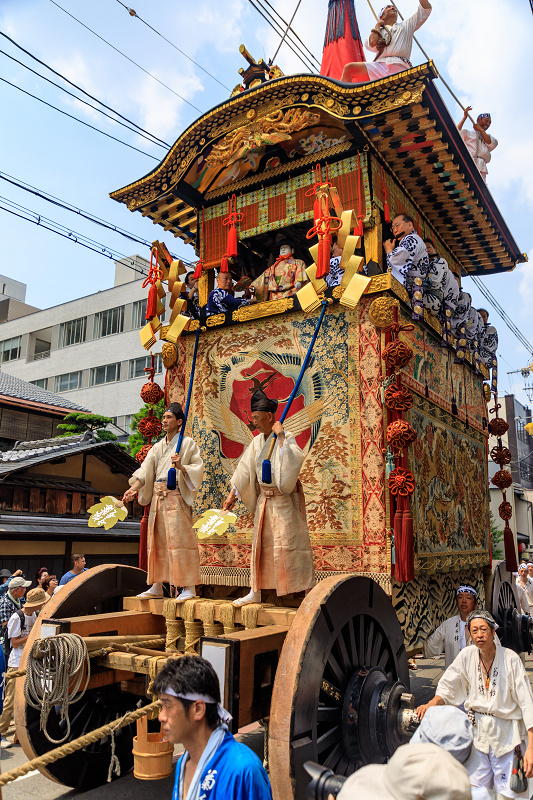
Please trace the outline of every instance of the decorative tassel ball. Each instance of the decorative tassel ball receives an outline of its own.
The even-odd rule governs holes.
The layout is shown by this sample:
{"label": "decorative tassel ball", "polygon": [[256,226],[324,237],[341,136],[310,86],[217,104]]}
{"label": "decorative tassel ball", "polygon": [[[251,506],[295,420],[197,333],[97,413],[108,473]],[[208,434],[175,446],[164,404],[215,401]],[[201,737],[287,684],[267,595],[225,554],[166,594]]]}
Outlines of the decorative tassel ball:
{"label": "decorative tassel ball", "polygon": [[502,418],[496,417],[489,421],[489,430],[492,435],[500,437],[504,435],[509,429],[509,424]]}
{"label": "decorative tassel ball", "polygon": [[409,470],[399,467],[397,467],[390,475],[388,479],[388,486],[391,494],[394,496],[398,495],[406,497],[413,493],[415,486],[415,482],[414,475]]}
{"label": "decorative tassel ball", "polygon": [[140,421],[138,425],[138,429],[141,434],[147,438],[157,437],[162,431],[162,423],[157,417],[149,416],[144,418]]}
{"label": "decorative tassel ball", "polygon": [[506,470],[500,470],[496,472],[491,481],[493,485],[502,490],[509,488],[512,484],[513,480],[512,476],[510,472]]}
{"label": "decorative tassel ball", "polygon": [[164,392],[158,384],[153,382],[150,382],[143,385],[140,392],[141,399],[148,405],[153,405],[159,402],[164,396]]}
{"label": "decorative tassel ball", "polygon": [[147,444],[145,444],[137,453],[135,457],[139,464],[142,464],[143,462],[147,456],[151,448],[151,445]]}
{"label": "decorative tassel ball", "polygon": [[499,445],[493,447],[490,452],[490,456],[493,461],[501,465],[501,466],[509,464],[512,459],[511,451],[507,448]]}
{"label": "decorative tassel ball", "polygon": [[403,420],[396,420],[388,425],[386,435],[387,442],[393,449],[398,450],[407,447],[414,442],[417,437],[417,433],[407,421]]}
{"label": "decorative tassel ball", "polygon": [[411,392],[406,387],[399,388],[396,386],[390,386],[386,389],[384,398],[386,406],[390,409],[400,411],[404,411],[410,409],[413,404],[413,397]]}
{"label": "decorative tassel ball", "polygon": [[168,369],[176,364],[178,351],[175,343],[165,342],[162,348],[162,359],[164,367]]}
{"label": "decorative tassel ball", "polygon": [[385,362],[387,369],[394,370],[399,369],[407,365],[413,356],[413,350],[401,341],[396,340],[387,344],[382,353],[382,357]]}
{"label": "decorative tassel ball", "polygon": [[512,516],[512,508],[511,504],[507,501],[503,501],[500,505],[498,510],[500,518],[504,520],[509,520]]}

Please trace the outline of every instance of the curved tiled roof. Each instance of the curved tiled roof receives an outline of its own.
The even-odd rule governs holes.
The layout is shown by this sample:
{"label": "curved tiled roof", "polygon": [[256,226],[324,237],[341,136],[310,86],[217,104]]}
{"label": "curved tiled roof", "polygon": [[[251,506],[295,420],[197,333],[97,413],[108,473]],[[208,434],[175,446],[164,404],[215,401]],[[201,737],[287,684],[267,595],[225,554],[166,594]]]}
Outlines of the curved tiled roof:
{"label": "curved tiled roof", "polygon": [[0,371],[0,396],[8,397],[34,403],[38,403],[62,409],[69,409],[75,411],[88,412],[90,410],[67,399],[60,395],[52,393],[24,380]]}

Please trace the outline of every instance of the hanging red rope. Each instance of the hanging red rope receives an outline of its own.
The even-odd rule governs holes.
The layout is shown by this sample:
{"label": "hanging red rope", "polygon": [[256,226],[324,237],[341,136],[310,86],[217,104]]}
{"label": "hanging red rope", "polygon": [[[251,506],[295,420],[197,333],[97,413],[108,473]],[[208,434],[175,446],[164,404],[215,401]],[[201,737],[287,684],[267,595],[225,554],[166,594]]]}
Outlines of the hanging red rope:
{"label": "hanging red rope", "polygon": [[151,257],[149,273],[142,285],[143,288],[150,286],[148,294],[146,314],[145,319],[148,321],[152,320],[157,314],[157,307],[158,295],[156,285],[157,281],[163,279],[163,271],[158,265],[157,247],[152,247],[151,252]]}
{"label": "hanging red rope", "polygon": [[244,219],[244,214],[237,211],[237,199],[234,193],[228,201],[228,212],[226,217],[222,220],[222,224],[227,228],[227,241],[226,252],[221,261],[221,272],[229,272],[228,258],[232,258],[237,256],[237,246],[238,240],[237,235],[236,224]]}
{"label": "hanging red rope", "polygon": [[329,273],[332,238],[332,234],[337,232],[342,227],[342,220],[338,217],[329,215],[329,191],[330,187],[328,171],[326,171],[326,181],[322,183],[321,168],[318,163],[315,168],[315,181],[311,189],[306,192],[307,196],[315,195],[314,206],[314,225],[306,234],[307,240],[318,236],[318,249],[316,279],[322,278]]}

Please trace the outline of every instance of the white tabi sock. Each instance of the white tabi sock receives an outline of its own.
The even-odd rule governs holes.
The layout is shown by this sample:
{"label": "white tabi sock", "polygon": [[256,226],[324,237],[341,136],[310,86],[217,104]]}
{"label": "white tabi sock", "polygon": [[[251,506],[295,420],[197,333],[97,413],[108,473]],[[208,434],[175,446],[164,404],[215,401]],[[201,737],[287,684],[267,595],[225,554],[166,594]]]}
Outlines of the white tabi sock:
{"label": "white tabi sock", "polygon": [[245,596],[232,602],[234,606],[239,607],[248,604],[261,602],[261,592],[259,591],[256,592],[252,590]]}
{"label": "white tabi sock", "polygon": [[152,597],[163,596],[163,590],[162,583],[159,582],[154,584],[144,592],[136,596],[138,597]]}
{"label": "white tabi sock", "polygon": [[188,586],[184,587],[180,593],[176,598],[177,601],[183,601],[192,598],[196,596],[196,588],[193,584],[192,586]]}

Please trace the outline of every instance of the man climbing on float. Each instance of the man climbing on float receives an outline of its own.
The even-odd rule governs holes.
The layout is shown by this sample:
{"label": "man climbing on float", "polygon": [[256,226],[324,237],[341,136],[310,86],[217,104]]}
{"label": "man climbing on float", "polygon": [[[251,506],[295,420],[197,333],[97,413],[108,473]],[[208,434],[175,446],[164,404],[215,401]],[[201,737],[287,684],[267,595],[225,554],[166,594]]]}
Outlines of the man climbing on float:
{"label": "man climbing on float", "polygon": [[487,180],[488,169],[487,165],[491,158],[491,153],[498,145],[498,141],[487,132],[491,124],[491,115],[488,113],[483,113],[478,116],[472,131],[463,129],[465,123],[472,108],[473,107],[469,106],[464,110],[464,116],[457,126],[461,136],[485,183]]}
{"label": "man climbing on float", "polygon": [[342,82],[362,83],[377,80],[413,67],[410,61],[414,34],[424,23],[431,13],[432,7],[428,0],[419,0],[419,6],[415,14],[398,22],[398,12],[393,4],[387,5],[380,11],[380,16],[365,43],[366,49],[377,54],[373,62],[352,62],[345,65],[341,78]]}
{"label": "man climbing on float", "polygon": [[[238,606],[261,602],[261,589],[275,589],[278,596],[310,589],[315,583],[313,559],[306,518],[304,493],[298,477],[305,457],[293,434],[286,432],[280,422],[276,422],[275,415],[278,405],[277,401],[268,398],[264,391],[258,390],[252,395],[251,404],[252,420],[258,432],[244,453],[231,480],[232,489],[223,505],[225,510],[231,510],[237,499],[241,500],[248,510],[255,513],[250,571],[251,581],[251,592],[233,603]],[[271,484],[262,482],[262,466],[268,455],[273,433],[277,435],[277,442],[271,457]]]}
{"label": "man climbing on float", "polygon": [[[123,502],[130,502],[137,493],[140,505],[151,504],[148,522],[148,558],[147,581],[150,586],[140,597],[163,596],[163,583],[167,582],[175,586],[184,587],[177,600],[191,599],[195,594],[195,585],[200,584],[200,564],[197,540],[192,525],[192,505],[203,478],[204,466],[198,446],[190,437],[184,436],[179,455],[175,451],[184,417],[181,405],[174,402],[169,405],[162,417],[162,427],[167,435],[153,446],[139,468],[130,479],[131,487],[123,495]],[[168,472],[171,467],[175,468],[177,475],[176,489],[169,489],[167,485]]]}

